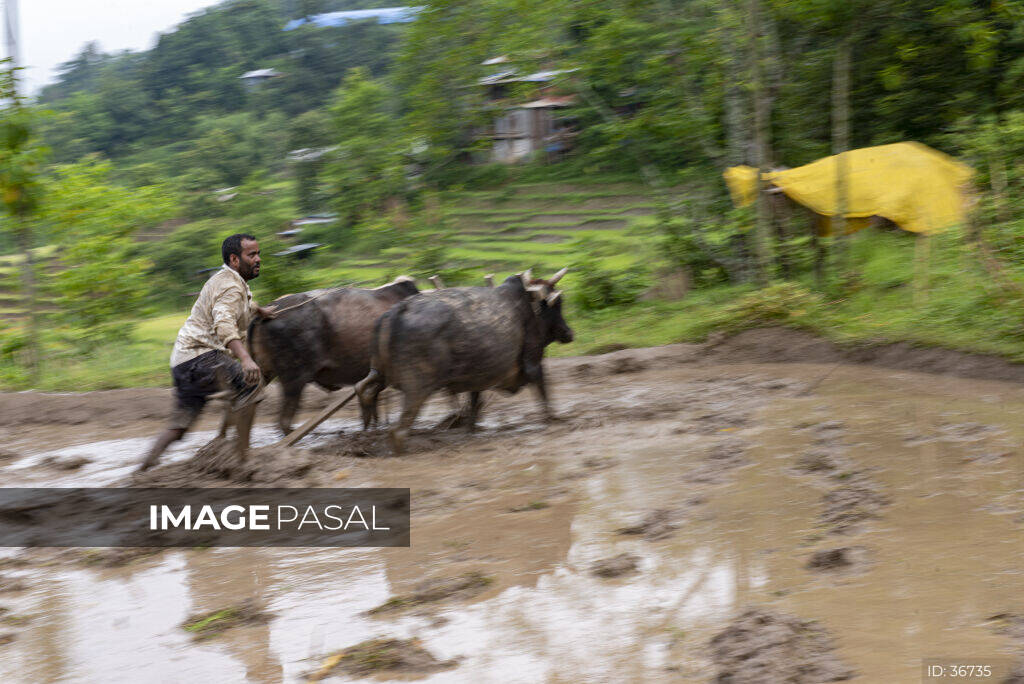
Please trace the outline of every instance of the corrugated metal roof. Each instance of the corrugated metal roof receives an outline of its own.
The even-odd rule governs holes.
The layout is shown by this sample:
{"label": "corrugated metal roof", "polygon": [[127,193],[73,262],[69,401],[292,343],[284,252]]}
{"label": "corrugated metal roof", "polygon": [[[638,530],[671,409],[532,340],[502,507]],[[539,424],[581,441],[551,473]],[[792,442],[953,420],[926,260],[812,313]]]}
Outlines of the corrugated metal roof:
{"label": "corrugated metal roof", "polygon": [[554,96],[543,98],[517,106],[519,108],[525,108],[530,109],[535,108],[558,107],[565,107],[570,106],[575,103],[576,99],[575,95],[569,95],[565,96]]}
{"label": "corrugated metal roof", "polygon": [[272,68],[265,69],[258,69],[247,72],[238,78],[244,79],[255,78],[267,78],[281,76],[281,73]]}
{"label": "corrugated metal roof", "polygon": [[343,26],[349,22],[372,18],[376,18],[379,24],[401,23],[412,22],[423,7],[419,6],[401,6],[395,7],[341,11],[324,13],[290,21],[284,26],[284,30],[291,30],[308,23],[321,27],[334,26]]}

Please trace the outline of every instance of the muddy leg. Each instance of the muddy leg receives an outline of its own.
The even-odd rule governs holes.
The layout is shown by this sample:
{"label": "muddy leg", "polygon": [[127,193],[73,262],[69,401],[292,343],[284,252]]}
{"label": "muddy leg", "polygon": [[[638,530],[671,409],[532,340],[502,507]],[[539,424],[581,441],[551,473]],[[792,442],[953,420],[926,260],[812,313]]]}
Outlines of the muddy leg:
{"label": "muddy leg", "polygon": [[186,431],[184,428],[167,428],[164,432],[160,434],[148,453],[146,457],[138,469],[138,472],[144,471],[156,465],[161,455],[171,443],[181,439]]}
{"label": "muddy leg", "polygon": [[278,427],[286,437],[292,430],[293,420],[299,406],[300,402],[302,387],[297,388],[288,386],[282,386],[282,403],[278,419]]}
{"label": "muddy leg", "polygon": [[248,450],[250,442],[250,435],[256,408],[256,404],[250,404],[233,412],[236,429],[236,452],[240,461],[244,461],[248,455]]}
{"label": "muddy leg", "polygon": [[467,419],[467,430],[471,433],[475,431],[481,403],[481,392],[477,391],[470,392],[470,399]]}
{"label": "muddy leg", "polygon": [[382,375],[377,369],[371,369],[368,375],[353,387],[359,399],[363,421],[364,430],[368,429],[370,425],[378,423],[377,405],[378,395],[386,385]]}
{"label": "muddy leg", "polygon": [[551,409],[543,372],[543,367],[539,364],[528,364],[524,370],[528,380],[532,385],[534,391],[541,405],[545,420],[550,422],[556,419]]}
{"label": "muddy leg", "polygon": [[464,424],[468,416],[468,408],[463,407],[459,400],[459,394],[455,392],[448,392],[450,412],[436,424],[435,429],[440,430],[454,429]]}
{"label": "muddy leg", "polygon": [[226,436],[228,428],[233,425],[233,413],[229,405],[225,405],[222,417],[221,425],[217,437],[219,439],[224,439]]}
{"label": "muddy leg", "polygon": [[402,413],[397,424],[390,434],[390,440],[395,455],[401,455],[411,427],[428,395],[426,392],[404,391]]}

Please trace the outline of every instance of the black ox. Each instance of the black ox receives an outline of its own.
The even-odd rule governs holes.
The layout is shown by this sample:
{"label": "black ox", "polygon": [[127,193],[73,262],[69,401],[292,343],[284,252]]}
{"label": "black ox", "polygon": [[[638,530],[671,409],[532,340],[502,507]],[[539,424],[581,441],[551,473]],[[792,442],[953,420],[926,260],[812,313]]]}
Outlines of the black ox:
{"label": "black ox", "polygon": [[532,279],[528,273],[508,277],[499,287],[465,287],[440,289],[401,301],[381,316],[374,329],[371,347],[372,371],[356,385],[365,423],[376,420],[377,395],[388,385],[403,391],[402,415],[390,434],[395,453],[401,453],[409,430],[425,400],[440,389],[453,394],[470,391],[468,427],[472,431],[480,408],[480,392],[497,388],[513,394],[527,384],[534,386],[546,417],[552,418],[542,366],[544,348],[552,342],[570,343],[574,335],[562,316],[561,292],[554,287],[568,269],[564,269],[548,280]]}
{"label": "black ox", "polygon": [[[281,312],[275,319],[253,319],[248,332],[249,351],[260,368],[266,383],[278,378],[282,389],[282,401],[277,423],[283,434],[291,432],[293,419],[299,406],[302,390],[308,383],[315,383],[326,390],[333,391],[361,380],[370,371],[370,344],[377,319],[394,304],[419,292],[411,278],[401,277],[392,283],[374,289],[340,288],[287,295],[275,301],[273,306]],[[243,453],[248,445],[252,416],[250,411],[238,421],[239,448]]]}

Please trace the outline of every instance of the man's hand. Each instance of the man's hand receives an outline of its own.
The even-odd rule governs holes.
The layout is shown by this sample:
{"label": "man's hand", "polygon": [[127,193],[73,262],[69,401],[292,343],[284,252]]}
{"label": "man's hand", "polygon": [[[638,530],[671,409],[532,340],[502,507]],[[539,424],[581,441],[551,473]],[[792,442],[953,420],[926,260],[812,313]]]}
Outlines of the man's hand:
{"label": "man's hand", "polygon": [[261,372],[259,367],[253,359],[250,357],[241,362],[245,382],[249,385],[254,385],[260,382],[261,376]]}
{"label": "man's hand", "polygon": [[228,347],[229,351],[239,360],[243,373],[244,381],[249,385],[255,385],[261,380],[261,372],[259,367],[249,354],[242,343],[238,338],[229,342]]}

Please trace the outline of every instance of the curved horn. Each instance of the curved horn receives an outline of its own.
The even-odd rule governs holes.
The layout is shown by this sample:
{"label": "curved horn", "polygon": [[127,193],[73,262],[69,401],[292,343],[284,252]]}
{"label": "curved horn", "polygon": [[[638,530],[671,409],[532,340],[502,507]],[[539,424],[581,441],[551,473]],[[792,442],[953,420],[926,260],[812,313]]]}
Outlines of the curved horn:
{"label": "curved horn", "polygon": [[428,278],[434,285],[436,289],[445,289],[445,285],[439,275],[433,275]]}
{"label": "curved horn", "polygon": [[562,292],[560,291],[555,291],[550,294],[545,300],[548,306],[553,306],[561,298]]}
{"label": "curved horn", "polygon": [[535,285],[526,288],[533,298],[539,301],[545,298],[545,287],[542,285]]}
{"label": "curved horn", "polygon": [[524,286],[524,287],[529,285],[532,278],[532,269],[527,269],[527,270],[519,274],[521,280]]}
{"label": "curved horn", "polygon": [[484,276],[485,283],[486,283],[488,287],[494,287],[494,274],[488,274]]}
{"label": "curved horn", "polygon": [[561,278],[565,276],[569,269],[566,267],[558,271],[549,281],[550,286],[554,287]]}

